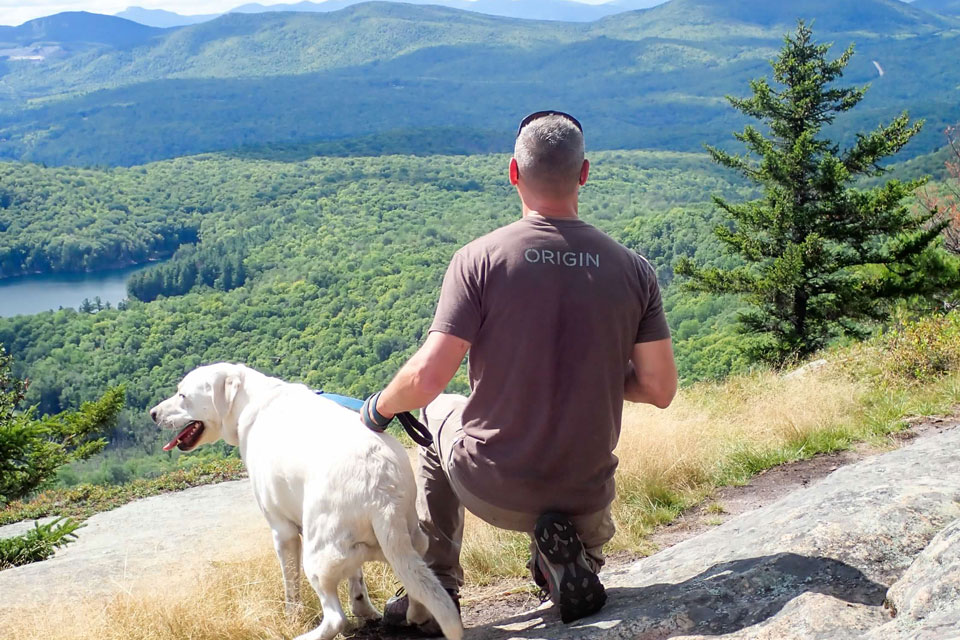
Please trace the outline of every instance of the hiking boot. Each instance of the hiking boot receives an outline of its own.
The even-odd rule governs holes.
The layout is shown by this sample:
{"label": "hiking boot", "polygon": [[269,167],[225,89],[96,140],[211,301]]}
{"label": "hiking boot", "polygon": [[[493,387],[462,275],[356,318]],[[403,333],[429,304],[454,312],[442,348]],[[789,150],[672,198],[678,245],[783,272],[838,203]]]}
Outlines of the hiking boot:
{"label": "hiking boot", "polygon": [[531,573],[533,581],[538,588],[538,597],[541,603],[545,602],[550,599],[547,581],[542,572],[538,564],[538,551],[534,548],[527,564],[527,568]]}
{"label": "hiking boot", "polygon": [[542,581],[550,600],[559,607],[562,622],[569,623],[599,611],[606,602],[605,590],[598,577],[588,563],[584,549],[573,524],[561,514],[547,513],[538,518],[534,531],[534,538],[537,550],[531,569],[535,582],[543,588]]}
{"label": "hiking boot", "polygon": [[[404,629],[409,638],[409,632],[415,630],[417,636],[426,638],[443,637],[443,633],[435,619],[431,619],[419,625],[410,625],[407,620],[407,613],[409,606],[409,597],[405,592],[404,587],[400,587],[394,596],[385,603],[381,624],[386,629]],[[458,591],[444,588],[460,613],[460,600]]]}

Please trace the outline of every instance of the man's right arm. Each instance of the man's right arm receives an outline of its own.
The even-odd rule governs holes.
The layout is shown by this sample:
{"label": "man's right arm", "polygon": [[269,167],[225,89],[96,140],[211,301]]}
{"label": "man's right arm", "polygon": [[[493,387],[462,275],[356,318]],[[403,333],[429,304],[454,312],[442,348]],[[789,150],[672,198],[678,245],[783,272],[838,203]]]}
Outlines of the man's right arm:
{"label": "man's right arm", "polygon": [[663,409],[669,406],[676,393],[678,377],[670,338],[640,343],[635,344],[631,355],[630,368],[625,378],[624,387],[624,399],[636,403],[647,403]]}

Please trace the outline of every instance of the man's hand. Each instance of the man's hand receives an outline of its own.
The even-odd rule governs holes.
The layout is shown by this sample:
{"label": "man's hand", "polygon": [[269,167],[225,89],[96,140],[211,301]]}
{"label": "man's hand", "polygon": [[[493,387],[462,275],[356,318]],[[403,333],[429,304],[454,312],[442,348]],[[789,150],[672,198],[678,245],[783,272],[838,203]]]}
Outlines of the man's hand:
{"label": "man's hand", "polygon": [[635,344],[630,363],[631,367],[625,378],[624,387],[624,396],[627,401],[651,404],[660,408],[668,407],[677,392],[677,371],[674,359],[671,339],[667,339]]}

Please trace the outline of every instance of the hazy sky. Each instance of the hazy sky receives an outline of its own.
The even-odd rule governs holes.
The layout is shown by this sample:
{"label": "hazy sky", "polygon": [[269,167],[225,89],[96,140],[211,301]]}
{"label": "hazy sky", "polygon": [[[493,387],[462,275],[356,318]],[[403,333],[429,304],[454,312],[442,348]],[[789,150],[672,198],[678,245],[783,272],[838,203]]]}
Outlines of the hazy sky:
{"label": "hazy sky", "polygon": [[[300,0],[115,0],[0,0],[0,24],[9,25],[18,25],[28,20],[65,11],[87,11],[106,14],[114,14],[130,6],[139,6],[150,9],[163,9],[186,15],[216,13],[226,11],[240,5],[258,1],[264,5],[293,3]],[[610,0],[575,0],[589,4],[601,4]]]}

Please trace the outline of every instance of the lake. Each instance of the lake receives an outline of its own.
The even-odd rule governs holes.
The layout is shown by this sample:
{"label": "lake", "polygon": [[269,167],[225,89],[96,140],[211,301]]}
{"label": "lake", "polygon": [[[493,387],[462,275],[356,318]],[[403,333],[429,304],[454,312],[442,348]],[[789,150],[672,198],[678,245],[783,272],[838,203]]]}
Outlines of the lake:
{"label": "lake", "polygon": [[22,314],[32,314],[49,310],[55,310],[61,307],[77,309],[85,298],[92,300],[98,295],[103,303],[109,302],[113,306],[127,298],[126,281],[132,274],[153,265],[139,265],[122,269],[80,274],[52,274],[32,275],[0,280],[0,317],[9,317]]}

